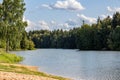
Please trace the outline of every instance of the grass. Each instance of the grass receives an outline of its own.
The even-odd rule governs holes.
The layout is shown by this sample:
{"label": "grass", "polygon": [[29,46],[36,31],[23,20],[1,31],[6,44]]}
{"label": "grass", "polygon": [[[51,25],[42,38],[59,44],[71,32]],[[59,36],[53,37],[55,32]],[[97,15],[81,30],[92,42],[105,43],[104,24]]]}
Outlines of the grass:
{"label": "grass", "polygon": [[0,63],[17,63],[23,60],[23,58],[19,56],[15,55],[17,54],[12,54],[4,52],[5,51],[0,51]]}

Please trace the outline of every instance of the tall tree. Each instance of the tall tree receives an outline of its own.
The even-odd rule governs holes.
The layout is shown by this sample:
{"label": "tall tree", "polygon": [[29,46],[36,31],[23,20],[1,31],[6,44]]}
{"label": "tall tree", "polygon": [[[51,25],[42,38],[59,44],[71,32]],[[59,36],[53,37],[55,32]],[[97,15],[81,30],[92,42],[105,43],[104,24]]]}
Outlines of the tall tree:
{"label": "tall tree", "polygon": [[118,12],[117,12],[113,15],[112,24],[112,28],[114,29],[118,26],[120,26],[120,13]]}
{"label": "tall tree", "polygon": [[77,38],[77,48],[83,50],[89,50],[93,49],[93,34],[92,27],[90,25],[84,24],[84,26],[83,24],[79,30],[78,29]]}
{"label": "tall tree", "polygon": [[[22,32],[26,31],[25,30],[25,26],[27,26],[27,23],[23,21],[23,16],[25,9],[25,5],[24,0],[3,0],[3,2],[1,6],[2,6],[2,11],[1,15],[2,15],[0,22],[2,26],[1,27],[1,28],[3,32],[4,33],[0,32],[1,33],[2,33],[4,40],[5,38],[6,44],[6,51],[9,51],[10,48],[15,48],[19,46],[20,48],[20,42],[22,34]],[[11,47],[10,45],[11,43]]]}
{"label": "tall tree", "polygon": [[102,42],[101,44],[104,51],[104,49],[108,49],[108,47],[107,40],[112,29],[111,26],[111,20],[112,20],[108,15],[108,17],[102,20],[101,23],[101,29],[100,31]]}
{"label": "tall tree", "polygon": [[112,31],[111,32],[108,39],[108,47],[112,50],[120,50],[120,26],[117,27]]}

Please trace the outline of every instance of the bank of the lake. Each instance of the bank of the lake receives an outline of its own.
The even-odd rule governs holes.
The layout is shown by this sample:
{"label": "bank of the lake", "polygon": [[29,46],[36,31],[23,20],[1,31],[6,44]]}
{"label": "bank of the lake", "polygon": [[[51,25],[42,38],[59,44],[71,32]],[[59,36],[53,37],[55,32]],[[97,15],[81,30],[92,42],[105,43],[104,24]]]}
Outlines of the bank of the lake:
{"label": "bank of the lake", "polygon": [[20,63],[22,64],[36,66],[38,66],[39,70],[39,71],[46,72],[50,74],[66,77],[70,78],[74,80],[119,80],[120,78],[120,52],[118,51],[82,51],[67,49],[37,49],[39,50],[27,51],[20,51],[14,52],[12,53],[16,53],[16,54],[24,57],[25,59]]}
{"label": "bank of the lake", "polygon": [[29,66],[18,64],[17,63],[23,60],[23,57],[19,56],[15,54],[10,53],[6,53],[4,50],[0,50],[0,80],[8,80],[12,79],[17,80],[31,80],[35,79],[36,80],[69,80],[66,78],[61,77],[48,74],[47,74],[43,72],[38,71],[38,68],[35,66]]}
{"label": "bank of the lake", "polygon": [[8,80],[12,79],[17,80],[34,80],[32,79],[39,80],[71,80],[66,78],[61,77],[48,74],[42,72],[38,72],[37,67],[35,66],[29,66],[18,64],[12,64],[4,63],[0,63],[0,80]]}

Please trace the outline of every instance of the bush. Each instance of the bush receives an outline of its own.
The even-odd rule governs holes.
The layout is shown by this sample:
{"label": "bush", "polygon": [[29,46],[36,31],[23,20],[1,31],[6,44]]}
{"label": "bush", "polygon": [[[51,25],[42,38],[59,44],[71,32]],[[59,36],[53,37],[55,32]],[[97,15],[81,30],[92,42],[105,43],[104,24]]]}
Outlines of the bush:
{"label": "bush", "polygon": [[25,39],[21,41],[21,49],[27,50],[25,49],[32,50],[33,50],[35,46],[33,42],[33,41]]}
{"label": "bush", "polygon": [[0,48],[5,48],[6,44],[5,46],[5,41],[1,40],[0,41]]}
{"label": "bush", "polygon": [[28,47],[27,49],[29,50],[33,50],[35,46],[33,42],[34,41],[28,41],[29,46]]}
{"label": "bush", "polygon": [[0,62],[5,63],[17,63],[23,60],[23,58],[19,56],[15,55],[17,54],[13,54],[2,52],[1,51],[0,58]]}

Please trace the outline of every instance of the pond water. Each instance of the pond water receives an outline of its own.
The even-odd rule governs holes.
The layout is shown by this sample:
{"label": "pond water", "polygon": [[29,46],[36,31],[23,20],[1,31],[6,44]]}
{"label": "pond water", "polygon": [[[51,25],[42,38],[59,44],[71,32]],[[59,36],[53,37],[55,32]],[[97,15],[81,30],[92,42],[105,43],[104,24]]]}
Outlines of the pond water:
{"label": "pond water", "polygon": [[114,51],[80,51],[76,50],[62,49],[36,49],[38,50],[28,51],[17,51],[13,53],[17,53],[15,54],[22,56],[25,58],[21,63],[22,64],[29,65],[38,66],[40,71],[41,71],[55,75],[57,75],[70,78],[74,80],[120,80],[120,52]]}

